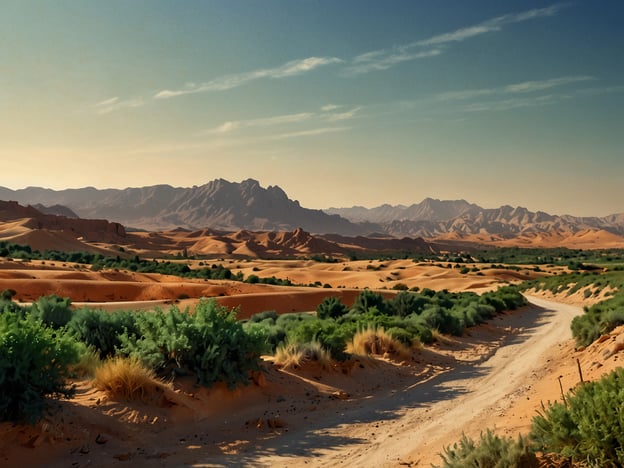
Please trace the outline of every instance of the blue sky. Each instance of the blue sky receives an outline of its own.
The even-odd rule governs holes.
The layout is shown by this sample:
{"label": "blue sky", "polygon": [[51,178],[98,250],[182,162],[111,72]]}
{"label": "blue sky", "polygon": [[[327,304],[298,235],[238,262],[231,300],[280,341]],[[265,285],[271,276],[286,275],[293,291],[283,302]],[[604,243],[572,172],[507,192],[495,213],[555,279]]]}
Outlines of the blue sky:
{"label": "blue sky", "polygon": [[201,185],[218,177],[236,181],[254,177],[265,185],[278,185],[305,207],[316,207],[417,203],[426,197],[467,200],[489,208],[507,204],[559,214],[600,215],[624,212],[624,27],[624,3],[614,0],[597,2],[493,1],[294,1],[65,1],[8,0],[0,16],[0,153],[3,163],[0,185],[16,189],[27,186],[120,188],[165,183],[177,186]]}

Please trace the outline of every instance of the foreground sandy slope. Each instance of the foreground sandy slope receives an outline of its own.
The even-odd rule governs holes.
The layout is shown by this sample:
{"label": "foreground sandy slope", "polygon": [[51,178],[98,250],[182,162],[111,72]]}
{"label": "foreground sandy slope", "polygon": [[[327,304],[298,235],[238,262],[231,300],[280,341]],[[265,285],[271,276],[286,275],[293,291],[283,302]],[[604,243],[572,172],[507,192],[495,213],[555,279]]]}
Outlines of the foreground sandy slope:
{"label": "foreground sandy slope", "polygon": [[487,427],[507,436],[527,432],[540,403],[560,399],[559,378],[566,391],[579,382],[575,360],[579,357],[586,379],[595,379],[619,365],[622,354],[608,351],[624,339],[624,326],[583,351],[574,351],[569,329],[570,320],[582,310],[578,307],[531,298],[532,306],[498,316],[487,324],[468,330],[463,337],[448,337],[415,353],[412,361],[400,363],[379,359],[361,358],[347,366],[324,369],[314,366],[288,371],[266,363],[264,374],[251,385],[231,392],[219,385],[209,390],[192,386],[192,382],[176,381],[176,392],[156,397],[162,404],[117,401],[91,388],[88,381],[78,381],[77,397],[53,404],[53,410],[35,427],[0,424],[0,466],[92,467],[125,466],[202,466],[219,467],[242,466],[364,466],[425,466],[441,462],[437,454],[446,446],[458,440],[462,432],[474,438]]}
{"label": "foreground sandy slope", "polygon": [[511,335],[503,339],[498,348],[492,347],[489,353],[479,356],[467,356],[463,362],[460,358],[425,382],[415,382],[381,396],[368,403],[365,398],[347,411],[337,413],[300,432],[290,433],[272,445],[254,453],[246,454],[246,462],[263,466],[349,466],[370,467],[427,464],[441,461],[436,454],[445,446],[459,439],[462,433],[475,436],[486,427],[495,427],[495,415],[509,406],[521,388],[525,388],[535,370],[541,367],[553,349],[570,337],[569,325],[573,317],[583,311],[577,307],[531,298],[532,307],[499,319],[496,325],[512,331]]}

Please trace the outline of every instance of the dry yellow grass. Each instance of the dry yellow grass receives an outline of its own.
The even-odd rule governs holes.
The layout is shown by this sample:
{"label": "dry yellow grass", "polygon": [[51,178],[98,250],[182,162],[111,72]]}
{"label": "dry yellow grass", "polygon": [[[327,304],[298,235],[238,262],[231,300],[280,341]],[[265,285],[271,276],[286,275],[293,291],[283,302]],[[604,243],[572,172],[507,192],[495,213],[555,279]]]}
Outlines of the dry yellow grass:
{"label": "dry yellow grass", "polygon": [[96,371],[102,364],[98,351],[91,347],[84,346],[80,354],[80,359],[78,363],[73,366],[72,370],[77,376],[84,377],[93,377]]}
{"label": "dry yellow grass", "polygon": [[106,361],[95,371],[94,375],[93,386],[99,390],[106,392],[110,397],[114,398],[130,400],[139,400],[145,402],[160,402],[166,390],[169,390],[169,386],[164,382],[157,378],[152,370],[145,367],[138,359],[130,358],[115,357]]}
{"label": "dry yellow grass", "polygon": [[276,365],[286,368],[299,368],[310,362],[314,362],[318,363],[324,368],[330,367],[332,361],[330,353],[317,342],[310,342],[312,343],[301,344],[289,343],[279,346],[276,350],[274,361]]}
{"label": "dry yellow grass", "polygon": [[411,358],[411,349],[406,346],[398,340],[394,338],[382,328],[373,328],[369,328],[358,331],[354,336],[350,343],[348,343],[347,350],[348,353],[360,355],[378,355],[393,359],[400,359],[405,360]]}

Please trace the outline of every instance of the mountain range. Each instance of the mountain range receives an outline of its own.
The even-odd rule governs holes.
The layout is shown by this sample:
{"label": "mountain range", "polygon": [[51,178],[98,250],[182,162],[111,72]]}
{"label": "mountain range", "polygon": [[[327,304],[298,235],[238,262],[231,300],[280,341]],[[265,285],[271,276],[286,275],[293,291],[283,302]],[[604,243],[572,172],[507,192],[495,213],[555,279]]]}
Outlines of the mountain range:
{"label": "mountain range", "polygon": [[279,186],[262,187],[258,181],[249,178],[239,183],[218,179],[199,186],[184,188],[162,185],[134,188],[101,190],[91,187],[77,189],[55,190],[33,187],[17,190],[0,187],[0,200],[12,200],[37,207],[41,212],[71,217],[103,219],[122,224],[128,228],[151,230],[170,230],[178,227],[191,230],[210,229],[225,231],[249,230],[264,231],[295,231],[298,227],[315,234],[336,234],[344,236],[403,237],[484,243],[518,240],[520,244],[537,244],[547,237],[564,245],[567,238],[580,238],[591,247],[592,243],[606,242],[605,247],[624,242],[624,213],[601,217],[582,217],[552,215],[541,211],[532,212],[522,207],[503,206],[493,209],[486,209],[463,200],[437,200],[430,198],[409,206],[382,205],[374,208],[355,207],[315,210],[302,207],[297,200],[291,200]]}
{"label": "mountain range", "polygon": [[328,232],[346,235],[356,235],[372,231],[377,227],[352,223],[339,216],[301,207],[298,201],[291,200],[279,186],[261,187],[258,181],[250,179],[237,183],[216,179],[204,185],[187,188],[178,188],[167,185],[159,185],[137,188],[99,190],[92,187],[56,191],[32,186],[18,191],[0,187],[0,200],[13,200],[23,204],[59,205],[68,208],[81,218],[108,219],[132,228],[151,230],[166,230],[180,227],[193,230],[207,228],[228,231],[243,229],[270,231],[284,231],[299,228],[316,233]]}

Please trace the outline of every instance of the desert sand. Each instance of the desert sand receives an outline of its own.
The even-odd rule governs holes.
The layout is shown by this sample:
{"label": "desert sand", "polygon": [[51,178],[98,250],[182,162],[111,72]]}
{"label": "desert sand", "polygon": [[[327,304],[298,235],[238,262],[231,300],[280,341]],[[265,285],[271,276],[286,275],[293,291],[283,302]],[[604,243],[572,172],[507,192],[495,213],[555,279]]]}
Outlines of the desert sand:
{"label": "desert sand", "polygon": [[[180,380],[151,403],[116,401],[92,388],[88,380],[76,380],[77,396],[69,401],[54,402],[49,413],[35,427],[0,424],[0,463],[4,466],[427,466],[440,461],[437,454],[463,434],[475,437],[487,427],[509,436],[528,432],[531,419],[542,403],[560,399],[559,376],[565,391],[579,383],[576,359],[580,359],[585,380],[596,378],[619,364],[620,353],[604,353],[624,330],[616,330],[602,342],[580,352],[575,351],[569,329],[570,319],[581,311],[581,302],[572,305],[531,297],[532,306],[499,316],[486,325],[472,328],[462,338],[448,338],[415,352],[411,360],[397,363],[382,357],[365,357],[326,370],[313,365],[289,370],[277,368],[267,356],[263,371],[249,385],[232,391],[220,386],[210,389],[194,387],[192,382]],[[235,272],[288,278],[297,283],[330,283],[333,288],[283,287],[222,281],[182,281],[174,277],[110,271],[93,272],[78,265],[7,261],[0,263],[0,289],[15,288],[19,300],[30,301],[42,294],[68,295],[78,305],[87,298],[92,306],[126,309],[164,307],[171,303],[192,307],[199,297],[212,296],[228,306],[238,306],[241,318],[261,310],[310,311],[327,295],[340,295],[348,304],[365,284],[389,288],[397,283],[439,289],[480,291],[542,274],[531,270],[483,269],[463,275],[446,265],[418,264],[411,261],[320,263],[300,261],[225,260],[223,264]],[[390,289],[379,289],[386,295],[397,292]],[[178,301],[180,292],[191,298]],[[580,295],[566,301],[582,301]]]}

